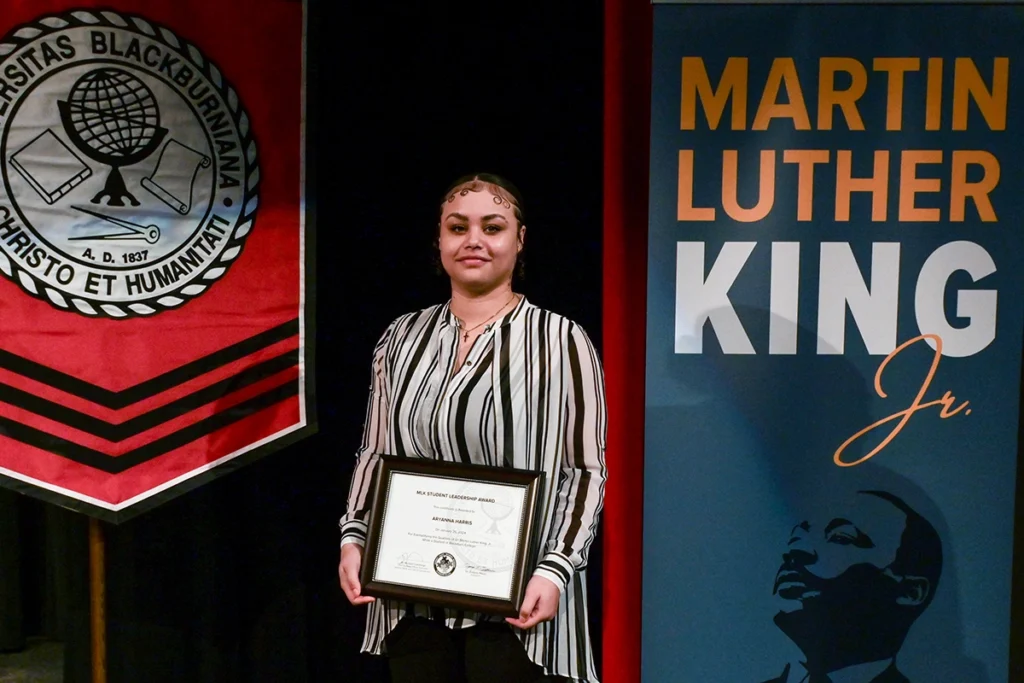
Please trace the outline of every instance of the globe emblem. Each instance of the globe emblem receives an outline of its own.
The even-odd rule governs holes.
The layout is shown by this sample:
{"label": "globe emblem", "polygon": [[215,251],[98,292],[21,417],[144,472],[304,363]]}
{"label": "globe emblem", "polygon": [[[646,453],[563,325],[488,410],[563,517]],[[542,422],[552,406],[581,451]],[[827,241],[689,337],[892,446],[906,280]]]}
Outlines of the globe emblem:
{"label": "globe emblem", "polygon": [[161,144],[168,131],[160,126],[159,112],[154,94],[141,79],[120,68],[104,67],[86,73],[74,83],[66,101],[59,101],[58,106],[62,123],[70,140],[83,154],[97,162],[111,167],[104,188],[91,199],[92,203],[100,205],[105,197],[109,206],[124,206],[127,199],[134,207],[141,204],[127,189],[119,168],[132,165],[146,159]]}
{"label": "globe emblem", "polygon": [[488,534],[496,535],[500,535],[498,523],[510,515],[514,511],[514,506],[506,497],[499,494],[493,502],[486,502],[481,504],[482,509],[487,516],[491,518],[492,522],[490,527],[487,531]]}

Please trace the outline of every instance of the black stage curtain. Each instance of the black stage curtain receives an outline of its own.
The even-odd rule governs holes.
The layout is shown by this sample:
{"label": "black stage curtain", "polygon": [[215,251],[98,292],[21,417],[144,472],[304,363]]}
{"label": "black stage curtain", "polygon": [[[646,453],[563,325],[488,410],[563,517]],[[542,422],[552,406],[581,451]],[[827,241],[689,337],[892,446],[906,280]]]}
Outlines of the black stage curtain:
{"label": "black stage curtain", "polygon": [[[394,316],[447,299],[446,281],[433,270],[432,247],[440,196],[449,181],[466,172],[486,170],[506,175],[523,189],[528,216],[527,276],[520,288],[535,303],[574,318],[600,345],[601,265],[602,6],[600,2],[487,3],[356,3],[311,1],[309,75],[310,179],[317,234],[316,331],[319,434],[118,526],[107,526],[108,683],[281,683],[386,681],[381,662],[358,653],[365,610],[348,607],[337,584],[338,536],[336,521],[341,514],[361,430],[374,343]],[[39,631],[66,640],[66,683],[90,681],[86,519],[5,493],[0,499],[0,647],[17,647],[25,636]],[[593,629],[600,640],[600,539],[591,556]]]}
{"label": "black stage curtain", "polygon": [[21,512],[18,497],[12,492],[0,491],[0,652],[19,650],[24,647],[26,636],[23,599],[21,587],[23,573],[22,566],[22,543],[20,526]]}
{"label": "black stage curtain", "polygon": [[77,649],[88,644],[76,642],[74,630],[81,619],[88,617],[87,519],[75,513],[5,490],[0,490],[0,652],[15,652],[26,648],[29,637],[69,642],[70,660],[80,660],[88,656],[88,650]]}

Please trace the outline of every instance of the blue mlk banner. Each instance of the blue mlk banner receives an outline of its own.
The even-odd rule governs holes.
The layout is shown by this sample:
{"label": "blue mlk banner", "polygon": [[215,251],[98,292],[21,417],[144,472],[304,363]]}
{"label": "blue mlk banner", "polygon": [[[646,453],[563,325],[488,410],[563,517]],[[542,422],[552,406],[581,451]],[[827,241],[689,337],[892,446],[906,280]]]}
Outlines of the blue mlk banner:
{"label": "blue mlk banner", "polygon": [[651,160],[643,589],[643,681],[880,683],[884,682],[1007,683],[1010,602],[1024,283],[1024,131],[1024,12],[1009,6],[661,5],[655,7]]}

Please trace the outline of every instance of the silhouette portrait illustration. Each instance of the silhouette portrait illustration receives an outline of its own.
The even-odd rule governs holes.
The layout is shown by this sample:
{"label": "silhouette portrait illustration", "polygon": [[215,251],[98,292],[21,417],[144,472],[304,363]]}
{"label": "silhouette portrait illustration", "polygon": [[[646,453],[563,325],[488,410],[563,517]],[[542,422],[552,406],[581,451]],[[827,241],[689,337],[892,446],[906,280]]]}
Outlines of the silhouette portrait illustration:
{"label": "silhouette portrait illustration", "polygon": [[897,669],[896,657],[914,621],[929,607],[938,586],[943,561],[941,540],[933,525],[898,497],[888,492],[864,490],[845,500],[837,500],[793,528],[774,581],[773,591],[783,605],[774,618],[775,625],[803,652],[804,661],[787,663],[781,674],[765,683],[904,683],[909,680]]}

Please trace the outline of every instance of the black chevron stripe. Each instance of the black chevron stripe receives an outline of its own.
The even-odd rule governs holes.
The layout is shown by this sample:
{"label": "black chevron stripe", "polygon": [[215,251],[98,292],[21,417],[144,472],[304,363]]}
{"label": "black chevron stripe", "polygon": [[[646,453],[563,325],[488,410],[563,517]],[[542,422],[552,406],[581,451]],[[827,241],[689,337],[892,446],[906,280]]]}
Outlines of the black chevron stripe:
{"label": "black chevron stripe", "polygon": [[113,424],[10,386],[0,383],[0,401],[28,411],[87,433],[112,442],[120,442],[257,382],[298,364],[298,350],[292,350],[246,369],[239,373],[119,424]]}
{"label": "black chevron stripe", "polygon": [[45,450],[81,464],[112,474],[119,474],[171,451],[266,408],[298,394],[298,380],[292,380],[255,397],[150,443],[119,456],[112,456],[28,426],[7,418],[0,417],[0,434],[29,445]]}
{"label": "black chevron stripe", "polygon": [[5,369],[110,409],[120,409],[156,395],[195,377],[216,369],[297,334],[299,330],[299,320],[297,318],[156,377],[120,391],[112,391],[27,359],[0,348],[0,368]]}

